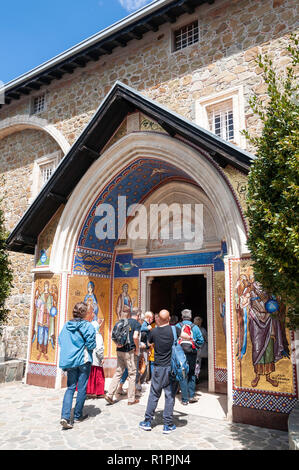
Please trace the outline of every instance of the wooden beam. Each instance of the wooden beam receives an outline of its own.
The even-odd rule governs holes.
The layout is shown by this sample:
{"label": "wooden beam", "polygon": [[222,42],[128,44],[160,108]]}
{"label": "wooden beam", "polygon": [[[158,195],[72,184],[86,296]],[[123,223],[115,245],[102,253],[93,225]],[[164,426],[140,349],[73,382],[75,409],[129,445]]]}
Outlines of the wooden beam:
{"label": "wooden beam", "polygon": [[44,76],[40,76],[38,80],[44,84],[45,84],[49,85],[52,81],[52,79],[48,77]]}
{"label": "wooden beam", "polygon": [[72,74],[74,71],[76,67],[70,64],[65,64],[60,66],[61,69],[66,71],[67,73]]}
{"label": "wooden beam", "polygon": [[91,60],[95,61],[99,60],[100,56],[101,56],[100,52],[96,51],[89,51],[91,52],[87,52],[86,55],[91,58]]}
{"label": "wooden beam", "polygon": [[47,197],[49,197],[55,200],[60,203],[65,204],[66,204],[67,200],[67,198],[66,197],[59,194],[53,192],[49,192],[47,195]]}
{"label": "wooden beam", "polygon": [[151,21],[150,21],[147,23],[142,24],[142,28],[143,27],[147,29],[147,31],[152,31],[157,32],[159,29],[159,25],[156,24]]}
{"label": "wooden beam", "polygon": [[16,100],[20,99],[20,93],[12,92],[8,92],[7,96],[9,97],[7,98],[11,98]]}
{"label": "wooden beam", "polygon": [[99,152],[98,152],[94,149],[85,145],[82,145],[80,148],[81,151],[87,151],[89,155],[92,159],[92,160],[96,160],[99,156]]}
{"label": "wooden beam", "polygon": [[131,31],[126,34],[131,37],[133,39],[141,40],[143,36],[141,33],[133,32],[135,31]]}
{"label": "wooden beam", "polygon": [[108,55],[112,54],[113,47],[111,47],[111,48],[104,45],[100,47],[99,46],[99,51],[103,52],[103,54],[108,54]]}
{"label": "wooden beam", "polygon": [[195,10],[195,6],[194,5],[190,5],[186,3],[186,4],[181,5],[182,10],[189,14],[193,14]]}
{"label": "wooden beam", "polygon": [[176,21],[176,16],[170,14],[170,13],[166,13],[162,15],[162,19],[163,17],[165,20],[170,22],[171,23],[177,22]]}
{"label": "wooden beam", "polygon": [[31,83],[27,83],[27,85],[25,85],[35,90],[39,90],[41,87],[42,86],[34,82],[29,82]]}
{"label": "wooden beam", "polygon": [[79,67],[84,68],[86,65],[88,61],[89,60],[82,58],[84,57],[79,57],[72,60],[74,61],[71,61],[79,66]]}
{"label": "wooden beam", "polygon": [[28,95],[30,94],[31,90],[30,90],[25,87],[21,87],[17,89],[19,90],[18,91],[23,94]]}
{"label": "wooden beam", "polygon": [[48,75],[49,75],[55,78],[55,79],[59,79],[58,80],[62,78],[63,74],[63,72],[62,71],[54,70],[49,72],[48,71]]}
{"label": "wooden beam", "polygon": [[122,47],[126,47],[127,43],[127,41],[119,39],[114,39],[113,42],[118,46]]}
{"label": "wooden beam", "polygon": [[33,237],[20,234],[13,240],[13,241],[18,244],[24,244],[30,246],[30,247],[35,246],[36,242],[36,239]]}

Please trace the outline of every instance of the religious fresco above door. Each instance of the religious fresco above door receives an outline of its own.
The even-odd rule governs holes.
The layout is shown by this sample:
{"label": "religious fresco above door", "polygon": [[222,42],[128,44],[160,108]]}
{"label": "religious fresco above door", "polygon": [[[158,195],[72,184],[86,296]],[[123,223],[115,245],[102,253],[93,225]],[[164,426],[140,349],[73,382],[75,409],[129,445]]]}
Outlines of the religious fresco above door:
{"label": "religious fresco above door", "polygon": [[68,282],[68,288],[67,321],[72,319],[72,312],[74,305],[78,302],[86,302],[88,306],[88,310],[93,312],[93,320],[97,320],[100,326],[100,332],[103,337],[105,349],[104,354],[108,356],[109,334],[109,301],[110,279],[96,278],[89,276],[70,276]]}
{"label": "religious fresco above door", "polygon": [[234,387],[292,394],[296,393],[296,385],[293,372],[293,367],[290,354],[291,348],[291,335],[285,324],[285,307],[278,298],[264,291],[261,285],[255,281],[250,259],[240,261],[231,261],[232,271],[232,283],[233,295],[232,299],[234,332],[233,339],[234,369]]}
{"label": "religious fresco above door", "polygon": [[30,361],[48,364],[56,364],[58,322],[60,287],[60,276],[54,275],[52,276],[36,276],[34,284],[34,295],[32,319]]}

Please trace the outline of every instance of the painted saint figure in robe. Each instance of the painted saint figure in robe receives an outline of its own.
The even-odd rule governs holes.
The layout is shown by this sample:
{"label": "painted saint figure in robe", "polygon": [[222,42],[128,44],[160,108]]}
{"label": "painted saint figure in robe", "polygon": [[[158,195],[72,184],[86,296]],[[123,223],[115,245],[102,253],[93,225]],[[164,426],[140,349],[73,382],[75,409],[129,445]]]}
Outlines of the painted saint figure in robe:
{"label": "painted saint figure in robe", "polygon": [[249,319],[249,329],[252,345],[252,360],[256,376],[251,383],[252,387],[256,387],[260,379],[260,375],[265,375],[267,380],[272,386],[277,387],[279,382],[275,379],[271,378],[270,374],[275,371],[275,363],[284,357],[289,357],[289,349],[286,337],[284,321],[284,306],[280,306],[277,301],[263,291],[261,286],[257,281],[251,284],[250,296]]}
{"label": "painted saint figure in robe", "polygon": [[118,319],[120,319],[122,311],[123,312],[127,312],[131,315],[133,307],[134,306],[134,302],[132,301],[130,296],[128,292],[129,287],[128,284],[123,284],[122,287],[122,293],[118,296],[116,308],[116,311]]}
{"label": "painted saint figure in robe", "polygon": [[249,288],[250,284],[246,275],[242,274],[238,280],[235,289],[235,298],[237,317],[237,323],[238,329],[236,342],[237,344],[237,351],[236,355],[238,360],[242,360],[247,348],[247,334],[248,312],[250,292]]}
{"label": "painted saint figure in robe", "polygon": [[35,293],[34,309],[32,343],[37,339],[37,349],[39,353],[36,359],[40,361],[42,354],[47,361],[48,359],[48,345],[50,341],[54,350],[56,341],[55,334],[55,317],[57,313],[57,309],[58,291],[57,286],[51,285],[51,291],[49,281],[44,281],[44,291],[40,294],[40,287],[37,287]]}
{"label": "painted saint figure in robe", "polygon": [[87,285],[87,293],[84,299],[84,302],[87,303],[88,307],[88,312],[93,314],[92,319],[92,321],[96,321],[98,322],[100,326],[100,330],[102,330],[103,326],[104,320],[103,318],[98,319],[99,309],[99,308],[96,296],[94,292],[95,288],[94,282],[90,281]]}
{"label": "painted saint figure in robe", "polygon": [[238,322],[237,345],[237,355],[239,362],[245,354],[247,349],[247,329],[248,327],[252,346],[252,363],[254,368],[255,376],[251,383],[252,387],[257,387],[261,375],[265,375],[267,381],[274,387],[278,387],[278,381],[269,375],[275,371],[275,363],[284,357],[289,357],[289,348],[286,336],[285,327],[285,307],[279,304],[275,298],[264,292],[262,286],[251,277],[249,278],[244,274],[239,277],[236,287],[236,307]]}

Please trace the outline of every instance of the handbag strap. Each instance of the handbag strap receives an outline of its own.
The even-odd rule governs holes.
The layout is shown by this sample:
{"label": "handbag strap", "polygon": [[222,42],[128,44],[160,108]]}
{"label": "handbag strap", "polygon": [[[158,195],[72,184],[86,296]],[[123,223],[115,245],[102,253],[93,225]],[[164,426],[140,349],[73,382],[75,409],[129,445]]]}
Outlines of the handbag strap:
{"label": "handbag strap", "polygon": [[172,325],[171,327],[173,332],[174,340],[174,344],[177,340],[177,336],[176,327]]}

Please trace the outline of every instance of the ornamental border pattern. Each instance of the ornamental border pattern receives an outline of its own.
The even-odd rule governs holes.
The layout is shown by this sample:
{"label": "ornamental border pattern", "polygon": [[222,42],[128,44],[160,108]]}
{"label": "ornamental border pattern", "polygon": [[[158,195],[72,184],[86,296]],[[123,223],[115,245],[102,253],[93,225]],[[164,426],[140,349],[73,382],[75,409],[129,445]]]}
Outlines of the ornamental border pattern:
{"label": "ornamental border pattern", "polygon": [[293,396],[283,396],[276,394],[263,393],[253,392],[246,392],[237,390],[233,390],[233,404],[236,406],[241,406],[246,408],[250,408],[259,410],[283,413],[289,413],[297,403],[297,399]]}
{"label": "ornamental border pattern", "polygon": [[47,376],[56,376],[57,372],[57,368],[58,367],[49,365],[36,363],[34,362],[29,362],[28,365],[28,369],[27,373],[36,375]]}

